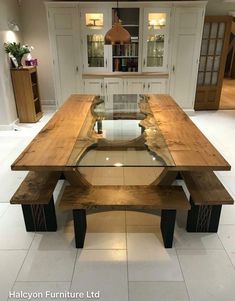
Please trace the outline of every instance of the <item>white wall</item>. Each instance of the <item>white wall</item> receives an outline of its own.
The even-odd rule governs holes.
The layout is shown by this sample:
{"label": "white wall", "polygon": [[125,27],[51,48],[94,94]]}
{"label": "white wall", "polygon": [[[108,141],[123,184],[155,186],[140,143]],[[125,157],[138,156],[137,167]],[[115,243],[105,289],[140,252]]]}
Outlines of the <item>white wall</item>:
{"label": "white wall", "polygon": [[206,11],[206,15],[227,15],[229,11],[235,11],[235,2],[231,3],[227,2],[224,2],[224,0],[209,0],[208,2]]}
{"label": "white wall", "polygon": [[14,33],[10,31],[9,32],[8,23],[9,20],[15,20],[20,27],[19,9],[17,0],[1,0],[0,3],[0,129],[8,129],[8,126],[17,119],[17,116],[13,91],[12,86],[10,74],[8,57],[4,50],[3,42],[12,41],[18,41],[20,37],[20,33]]}
{"label": "white wall", "polygon": [[20,11],[23,33],[24,44],[25,43],[35,48],[32,53],[33,56],[38,59],[38,70],[39,84],[40,94],[41,100],[43,104],[48,104],[55,103],[55,95],[53,83],[52,66],[52,61],[50,51],[49,39],[47,21],[45,5],[43,0],[21,0]]}

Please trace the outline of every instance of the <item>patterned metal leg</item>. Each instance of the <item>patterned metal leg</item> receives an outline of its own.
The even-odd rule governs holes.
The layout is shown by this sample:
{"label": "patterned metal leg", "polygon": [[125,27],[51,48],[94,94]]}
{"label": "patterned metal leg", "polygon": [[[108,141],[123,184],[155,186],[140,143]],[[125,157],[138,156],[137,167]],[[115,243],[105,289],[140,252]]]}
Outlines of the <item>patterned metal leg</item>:
{"label": "patterned metal leg", "polygon": [[84,244],[85,237],[86,233],[87,224],[86,217],[86,210],[84,209],[74,209],[73,212],[74,225],[75,239],[76,248],[83,248]]}
{"label": "patterned metal leg", "polygon": [[161,217],[161,230],[165,248],[172,248],[174,232],[175,223],[176,215],[176,210],[162,210]]}
{"label": "patterned metal leg", "polygon": [[204,205],[200,206],[198,205],[194,205],[194,204],[191,198],[190,197],[191,208],[188,212],[187,224],[187,228],[186,228],[188,232],[211,232],[216,233],[218,229],[220,216],[222,205]]}
{"label": "patterned metal leg", "polygon": [[36,205],[22,205],[23,214],[25,222],[26,230],[29,232],[47,232],[56,231],[57,229],[57,223],[55,209],[53,195],[49,203],[50,204],[44,205],[40,204]]}

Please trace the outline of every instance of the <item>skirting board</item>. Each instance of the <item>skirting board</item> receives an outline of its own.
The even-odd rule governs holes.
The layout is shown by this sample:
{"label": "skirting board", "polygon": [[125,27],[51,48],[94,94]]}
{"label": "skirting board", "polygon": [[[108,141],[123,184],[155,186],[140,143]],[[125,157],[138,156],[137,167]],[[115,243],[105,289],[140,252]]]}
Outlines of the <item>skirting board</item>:
{"label": "skirting board", "polygon": [[16,119],[15,121],[10,124],[6,125],[1,125],[0,123],[0,131],[7,131],[14,130],[16,127],[17,123],[19,123],[19,119]]}
{"label": "skirting board", "polygon": [[193,109],[183,109],[184,112],[189,116],[194,116],[195,114],[195,110]]}

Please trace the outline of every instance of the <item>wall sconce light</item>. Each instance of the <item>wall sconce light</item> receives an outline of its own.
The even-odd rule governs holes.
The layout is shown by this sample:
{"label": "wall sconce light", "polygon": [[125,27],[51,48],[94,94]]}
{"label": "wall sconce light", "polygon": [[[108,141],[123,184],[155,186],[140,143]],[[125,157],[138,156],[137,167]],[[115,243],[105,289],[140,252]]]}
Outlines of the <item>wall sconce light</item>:
{"label": "wall sconce light", "polygon": [[8,22],[8,26],[9,30],[14,31],[19,31],[20,29],[17,23],[13,20],[12,20]]}

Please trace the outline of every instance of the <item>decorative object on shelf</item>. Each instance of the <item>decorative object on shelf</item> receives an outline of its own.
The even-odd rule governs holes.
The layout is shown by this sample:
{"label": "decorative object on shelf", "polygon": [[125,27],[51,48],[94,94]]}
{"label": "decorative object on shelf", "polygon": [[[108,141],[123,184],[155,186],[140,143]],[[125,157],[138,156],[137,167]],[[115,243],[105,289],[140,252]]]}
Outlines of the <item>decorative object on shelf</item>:
{"label": "decorative object on shelf", "polygon": [[117,20],[115,20],[115,22],[112,28],[106,33],[105,38],[105,44],[108,45],[113,44],[111,45],[120,44],[130,44],[131,42],[131,36],[129,32],[122,26],[120,18],[119,9],[118,0],[117,1]]}
{"label": "decorative object on shelf", "polygon": [[33,58],[30,52],[27,56],[27,57],[25,61],[25,65],[28,66],[37,66],[38,64],[37,59]]}
{"label": "decorative object on shelf", "polygon": [[9,43],[9,42],[4,44],[5,50],[5,52],[9,54],[9,55],[14,57],[17,63],[17,68],[22,68],[22,59],[25,54],[30,53],[33,48],[31,45],[30,47],[27,45],[22,45],[19,43],[15,43],[17,42]]}

